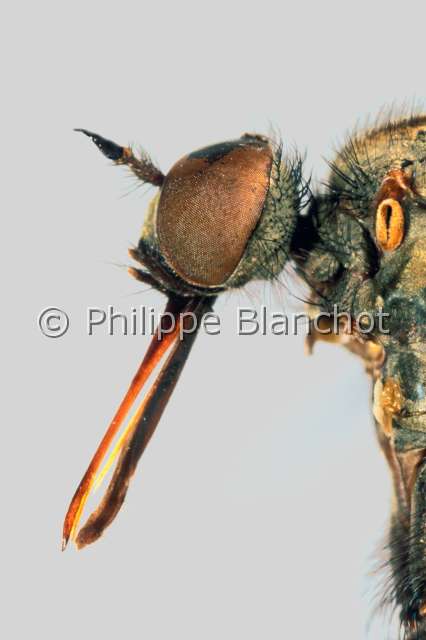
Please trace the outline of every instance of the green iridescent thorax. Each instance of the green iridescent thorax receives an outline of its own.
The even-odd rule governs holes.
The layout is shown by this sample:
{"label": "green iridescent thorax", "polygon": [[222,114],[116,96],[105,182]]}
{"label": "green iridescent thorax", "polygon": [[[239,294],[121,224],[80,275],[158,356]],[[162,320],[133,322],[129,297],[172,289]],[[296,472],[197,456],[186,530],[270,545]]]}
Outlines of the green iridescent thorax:
{"label": "green iridescent thorax", "polygon": [[[393,475],[395,498],[389,537],[389,562],[393,575],[390,600],[399,606],[401,619],[406,629],[418,624],[423,634],[414,637],[426,638],[426,265],[426,116],[390,124],[353,136],[338,154],[333,162],[327,188],[315,198],[303,228],[306,232],[305,252],[299,250],[296,256],[298,270],[311,286],[313,297],[320,311],[347,313],[353,324],[362,312],[376,320],[367,335],[360,332],[345,340],[351,351],[362,355],[374,380],[373,406],[378,438]],[[367,361],[370,353],[375,354],[373,360]],[[304,238],[299,227],[298,238]],[[376,321],[382,313],[382,324]]]}

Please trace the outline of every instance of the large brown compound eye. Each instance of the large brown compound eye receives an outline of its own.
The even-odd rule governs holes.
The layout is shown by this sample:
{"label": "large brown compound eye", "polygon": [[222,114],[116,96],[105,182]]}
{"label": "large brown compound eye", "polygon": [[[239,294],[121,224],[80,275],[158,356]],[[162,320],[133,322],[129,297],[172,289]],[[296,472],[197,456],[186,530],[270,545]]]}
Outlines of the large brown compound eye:
{"label": "large brown compound eye", "polygon": [[162,187],[157,211],[156,226],[160,250],[170,266],[182,279],[197,286],[212,287],[223,285],[235,270],[243,255],[249,239],[260,218],[268,191],[273,155],[272,147],[268,140],[259,136],[246,135],[238,139],[213,145],[194,152],[183,158],[174,165],[166,177]]}
{"label": "large brown compound eye", "polygon": [[401,204],[396,200],[392,198],[387,198],[381,202],[378,206],[376,214],[376,223],[375,228],[377,241],[380,248],[385,251],[392,251],[399,247],[404,237],[404,214]]}

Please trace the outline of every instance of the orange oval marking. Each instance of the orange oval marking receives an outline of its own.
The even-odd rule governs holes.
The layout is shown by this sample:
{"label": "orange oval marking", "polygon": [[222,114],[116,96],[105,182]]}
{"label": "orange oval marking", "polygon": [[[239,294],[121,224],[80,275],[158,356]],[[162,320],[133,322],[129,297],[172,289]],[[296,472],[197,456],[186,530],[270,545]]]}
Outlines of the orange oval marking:
{"label": "orange oval marking", "polygon": [[396,200],[392,198],[387,198],[380,203],[377,209],[376,218],[376,235],[377,241],[381,249],[385,251],[389,251],[394,250],[401,245],[404,235],[404,214],[401,204]]}

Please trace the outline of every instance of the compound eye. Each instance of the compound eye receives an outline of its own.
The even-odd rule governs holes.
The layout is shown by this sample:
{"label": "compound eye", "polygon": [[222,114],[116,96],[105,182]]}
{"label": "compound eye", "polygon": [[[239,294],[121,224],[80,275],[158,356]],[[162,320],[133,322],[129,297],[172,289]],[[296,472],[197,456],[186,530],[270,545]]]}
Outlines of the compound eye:
{"label": "compound eye", "polygon": [[377,243],[383,251],[392,251],[399,247],[403,240],[404,236],[404,213],[401,204],[396,200],[392,198],[387,198],[381,202],[378,206],[376,214],[376,223],[375,227]]}
{"label": "compound eye", "polygon": [[156,225],[161,253],[176,273],[187,282],[202,287],[211,287],[223,285],[233,272],[242,258],[250,238],[261,216],[268,190],[272,163],[272,148],[268,141],[260,137],[246,135],[239,139],[221,143],[195,151],[175,164],[166,177],[161,192],[158,207]]}

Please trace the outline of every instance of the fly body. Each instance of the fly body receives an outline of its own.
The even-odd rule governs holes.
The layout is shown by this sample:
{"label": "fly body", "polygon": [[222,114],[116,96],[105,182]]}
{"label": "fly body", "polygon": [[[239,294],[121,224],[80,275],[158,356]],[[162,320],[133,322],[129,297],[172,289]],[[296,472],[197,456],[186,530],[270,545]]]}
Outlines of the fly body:
{"label": "fly body", "polygon": [[[392,585],[382,602],[399,607],[405,638],[426,638],[426,303],[426,117],[415,117],[395,122],[390,122],[361,134],[355,134],[339,152],[330,164],[330,174],[326,189],[315,197],[307,220],[301,220],[292,253],[300,274],[312,287],[312,295],[320,311],[345,313],[353,330],[360,315],[373,320],[366,333],[353,331],[341,337],[342,342],[365,359],[367,367],[373,378],[373,408],[378,438],[392,472],[395,495],[389,538],[389,562],[393,575]],[[385,318],[385,326],[380,328],[374,320],[381,312]]]}

